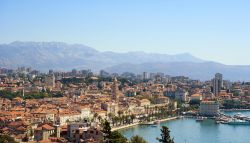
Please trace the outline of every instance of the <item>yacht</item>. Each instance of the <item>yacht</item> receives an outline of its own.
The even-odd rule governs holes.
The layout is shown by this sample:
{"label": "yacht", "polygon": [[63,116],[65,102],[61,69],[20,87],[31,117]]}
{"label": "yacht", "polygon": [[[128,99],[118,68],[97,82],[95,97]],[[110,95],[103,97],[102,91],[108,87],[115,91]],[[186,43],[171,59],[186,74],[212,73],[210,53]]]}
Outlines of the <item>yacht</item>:
{"label": "yacht", "polygon": [[234,118],[227,123],[230,125],[250,125],[250,122],[247,121]]}

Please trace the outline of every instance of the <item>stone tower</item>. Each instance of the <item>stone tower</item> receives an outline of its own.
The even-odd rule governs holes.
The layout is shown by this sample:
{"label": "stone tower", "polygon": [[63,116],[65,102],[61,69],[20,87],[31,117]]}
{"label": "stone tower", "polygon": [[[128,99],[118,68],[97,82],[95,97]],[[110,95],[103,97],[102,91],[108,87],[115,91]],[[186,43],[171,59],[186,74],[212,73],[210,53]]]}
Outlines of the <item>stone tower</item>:
{"label": "stone tower", "polygon": [[118,102],[119,100],[119,91],[117,78],[115,77],[113,82],[112,89],[112,99]]}

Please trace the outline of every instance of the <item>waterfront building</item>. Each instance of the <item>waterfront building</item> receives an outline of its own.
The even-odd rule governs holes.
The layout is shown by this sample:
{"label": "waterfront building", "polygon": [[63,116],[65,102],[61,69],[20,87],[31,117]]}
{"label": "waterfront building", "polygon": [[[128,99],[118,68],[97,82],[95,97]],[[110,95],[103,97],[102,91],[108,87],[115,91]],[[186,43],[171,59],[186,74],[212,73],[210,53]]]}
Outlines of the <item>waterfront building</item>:
{"label": "waterfront building", "polygon": [[219,113],[219,103],[215,101],[203,101],[200,103],[199,114],[206,116],[217,116]]}

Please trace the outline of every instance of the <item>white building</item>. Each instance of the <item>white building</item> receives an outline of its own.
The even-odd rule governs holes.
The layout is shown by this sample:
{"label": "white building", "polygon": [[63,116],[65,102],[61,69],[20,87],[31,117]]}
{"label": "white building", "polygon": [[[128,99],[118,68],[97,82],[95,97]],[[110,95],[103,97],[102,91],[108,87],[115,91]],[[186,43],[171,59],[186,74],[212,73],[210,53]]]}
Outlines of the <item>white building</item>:
{"label": "white building", "polygon": [[90,107],[81,106],[77,108],[79,109],[77,110],[81,113],[81,117],[82,119],[86,119],[91,117],[91,112]]}
{"label": "white building", "polygon": [[200,104],[199,112],[201,115],[208,116],[217,116],[219,113],[219,103],[215,101],[202,101]]}
{"label": "white building", "polygon": [[75,113],[60,114],[59,119],[60,125],[66,125],[70,122],[73,122],[78,121],[82,119],[81,117],[82,117],[81,113],[73,112]]}

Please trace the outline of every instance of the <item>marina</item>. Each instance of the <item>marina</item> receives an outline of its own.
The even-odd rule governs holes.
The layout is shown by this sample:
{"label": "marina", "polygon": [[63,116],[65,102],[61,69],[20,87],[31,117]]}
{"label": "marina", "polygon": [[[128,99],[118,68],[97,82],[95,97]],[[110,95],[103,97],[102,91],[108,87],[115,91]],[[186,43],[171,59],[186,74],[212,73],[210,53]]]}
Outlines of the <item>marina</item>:
{"label": "marina", "polygon": [[[135,135],[143,136],[148,142],[152,143],[156,143],[156,137],[160,137],[160,130],[162,125],[169,127],[171,132],[171,136],[175,138],[174,139],[176,143],[249,143],[250,138],[249,134],[250,130],[250,125],[244,121],[239,119],[233,120],[226,120],[227,118],[222,118],[226,121],[221,121],[217,124],[215,119],[207,118],[203,118],[203,120],[198,122],[197,123],[196,118],[187,118],[179,118],[175,120],[166,121],[156,125],[150,125],[146,126],[146,125],[141,126],[141,125],[125,129],[120,131],[125,137],[129,138]],[[233,117],[238,114],[239,111],[235,112],[229,111],[231,112],[222,112],[227,116]],[[239,112],[243,115],[248,116],[250,115],[250,110],[245,112]]]}

